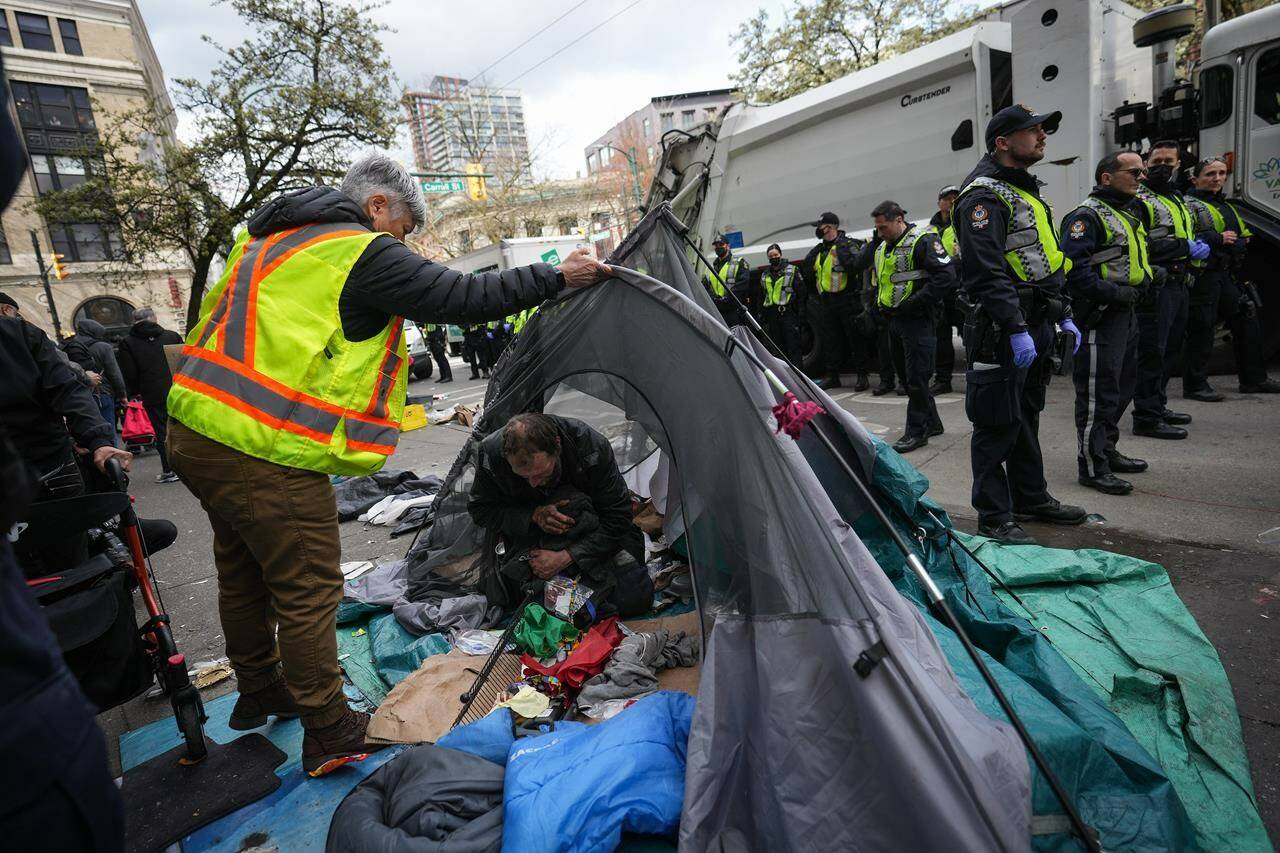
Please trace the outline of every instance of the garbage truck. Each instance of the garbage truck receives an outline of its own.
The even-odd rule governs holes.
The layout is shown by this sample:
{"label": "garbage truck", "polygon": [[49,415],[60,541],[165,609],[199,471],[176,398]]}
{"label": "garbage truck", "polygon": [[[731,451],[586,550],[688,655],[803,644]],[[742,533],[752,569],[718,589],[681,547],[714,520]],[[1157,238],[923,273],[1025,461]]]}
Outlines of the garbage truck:
{"label": "garbage truck", "polygon": [[[540,262],[557,265],[575,249],[587,245],[580,235],[567,235],[505,239],[447,261],[450,268],[466,273],[500,271]],[[463,337],[461,326],[449,325],[448,330],[448,347],[452,355],[460,357]]]}
{"label": "garbage truck", "polygon": [[[1211,27],[1204,37],[1194,82],[1175,79],[1176,41],[1194,28],[1196,10],[1187,3],[1148,14],[1121,0],[1015,0],[992,9],[972,27],[772,105],[736,104],[718,120],[692,129],[667,132],[646,207],[668,201],[700,251],[706,252],[714,235],[722,232],[739,257],[762,266],[767,245],[777,241],[788,258],[801,259],[815,242],[813,223],[823,211],[835,212],[851,236],[869,236],[872,207],[888,198],[900,203],[913,221],[926,222],[935,211],[939,189],[961,182],[984,152],[984,128],[995,111],[1019,102],[1039,112],[1062,111],[1061,125],[1048,141],[1046,158],[1033,168],[1057,217],[1066,214],[1090,192],[1095,162],[1114,148],[1144,149],[1154,139],[1175,138],[1197,156],[1226,156],[1231,171],[1226,188],[1254,232],[1245,275],[1256,283],[1262,298],[1261,320],[1271,356],[1280,340],[1280,284],[1273,272],[1280,267],[1280,5],[1264,8]],[[820,341],[809,332],[805,367],[818,364]]]}

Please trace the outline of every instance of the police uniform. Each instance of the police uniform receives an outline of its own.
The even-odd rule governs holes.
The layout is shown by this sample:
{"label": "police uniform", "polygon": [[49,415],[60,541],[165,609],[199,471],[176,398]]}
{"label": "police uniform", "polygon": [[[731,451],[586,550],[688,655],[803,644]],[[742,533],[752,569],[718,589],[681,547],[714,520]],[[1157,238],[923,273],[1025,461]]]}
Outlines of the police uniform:
{"label": "police uniform", "polygon": [[[974,426],[971,442],[972,502],[979,515],[980,529],[990,535],[1020,534],[1016,541],[1031,541],[1023,532],[1011,530],[1016,516],[1072,525],[1084,520],[1083,509],[1060,504],[1049,495],[1037,431],[1051,373],[1051,351],[1055,339],[1054,322],[1067,322],[1071,309],[1064,295],[1066,262],[1048,204],[1039,197],[1039,182],[1027,170],[1005,166],[987,153],[966,179],[953,211],[958,241],[961,287],[975,309],[966,323],[966,413]],[[987,124],[987,150],[993,150],[995,137],[1059,119],[1061,115],[1037,116],[1019,105],[1001,111]],[[1010,336],[1027,332],[1035,344],[1037,356],[1026,368],[1014,365]]]}
{"label": "police uniform", "polygon": [[1111,494],[1127,494],[1133,487],[1113,474],[1142,471],[1147,464],[1120,456],[1116,447],[1119,420],[1133,396],[1137,374],[1138,327],[1134,309],[1152,283],[1152,273],[1147,257],[1147,234],[1135,209],[1139,203],[1132,197],[1106,187],[1096,187],[1087,199],[1062,221],[1063,251],[1072,262],[1067,281],[1076,321],[1084,336],[1074,362],[1075,416],[1078,438],[1078,468],[1081,483]]}
{"label": "police uniform", "polygon": [[[1208,381],[1208,363],[1212,351],[1216,322],[1225,320],[1231,333],[1241,393],[1280,393],[1280,384],[1268,379],[1262,355],[1261,334],[1256,316],[1257,306],[1250,295],[1241,288],[1235,277],[1243,267],[1250,230],[1236,209],[1222,194],[1193,189],[1185,197],[1195,223],[1196,236],[1211,246],[1211,254],[1199,271],[1191,291],[1186,344],[1184,352],[1184,396],[1209,401],[1222,398],[1210,388]],[[1221,236],[1226,231],[1234,231],[1239,237],[1234,244],[1226,245]]]}
{"label": "police uniform", "polygon": [[902,453],[927,444],[927,437],[942,433],[942,424],[928,386],[935,359],[935,308],[955,287],[954,266],[938,235],[930,229],[921,229],[911,225],[896,240],[880,242],[874,251],[874,281],[877,309],[888,317],[895,346],[895,366],[906,387],[909,398],[904,436],[894,447]]}
{"label": "police uniform", "polygon": [[781,348],[793,365],[801,368],[803,363],[802,321],[804,301],[803,290],[797,286],[799,275],[797,267],[783,258],[780,268],[768,267],[762,272],[760,284],[761,294],[761,324],[767,335]]}
{"label": "police uniform", "polygon": [[1189,241],[1195,238],[1193,220],[1180,192],[1170,184],[1150,181],[1138,191],[1139,204],[1135,208],[1147,233],[1148,259],[1155,274],[1151,292],[1135,306],[1139,332],[1137,377],[1133,403],[1133,430],[1136,435],[1167,439],[1184,439],[1188,432],[1171,423],[1190,423],[1190,416],[1168,411],[1166,390],[1172,364],[1178,355],[1185,332],[1193,267],[1203,264],[1190,258]]}
{"label": "police uniform", "polygon": [[[956,307],[956,294],[954,289],[940,301],[937,311],[935,357],[935,393],[950,393],[955,365],[955,352],[953,330],[963,326],[963,318]],[[958,255],[958,241],[953,217],[944,218],[939,210],[930,220],[930,226],[940,237],[944,250],[954,260]]]}
{"label": "police uniform", "polygon": [[734,258],[730,248],[723,258],[717,257],[711,260],[715,275],[703,275],[703,283],[707,288],[725,324],[731,327],[742,324],[743,320],[738,304],[744,297],[749,283],[749,268],[745,260]]}
{"label": "police uniform", "polygon": [[471,370],[470,379],[488,378],[491,365],[489,361],[489,349],[486,338],[487,325],[467,325],[463,329],[463,355]]}
{"label": "police uniform", "polygon": [[447,326],[440,324],[426,324],[426,343],[439,369],[440,376],[438,382],[443,383],[453,381],[452,373],[447,353]]}
{"label": "police uniform", "polygon": [[827,385],[838,388],[840,369],[846,359],[851,357],[857,378],[856,390],[865,390],[868,384],[867,375],[875,347],[874,334],[865,328],[865,307],[862,300],[862,278],[855,253],[859,248],[858,244],[840,230],[833,241],[822,241],[812,248],[801,265],[801,272],[808,284],[810,293],[816,294],[818,331],[826,364]]}

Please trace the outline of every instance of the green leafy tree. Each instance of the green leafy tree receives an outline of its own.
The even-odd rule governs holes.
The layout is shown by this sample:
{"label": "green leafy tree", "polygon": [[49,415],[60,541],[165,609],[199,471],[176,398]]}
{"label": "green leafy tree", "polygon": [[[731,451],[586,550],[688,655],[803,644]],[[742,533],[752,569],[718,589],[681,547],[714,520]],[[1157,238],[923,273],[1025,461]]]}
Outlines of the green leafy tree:
{"label": "green leafy tree", "polygon": [[740,26],[730,42],[738,48],[739,70],[733,79],[750,100],[760,103],[775,102],[829,82],[929,42],[967,25],[974,18],[974,8],[943,0],[797,0],[778,27],[772,26],[767,10],[762,9]]}
{"label": "green leafy tree", "polygon": [[370,20],[375,3],[348,4],[337,0],[228,0],[250,37],[235,47],[214,44],[223,56],[206,80],[173,80],[174,100],[192,130],[185,141],[172,138],[173,118],[153,103],[107,117],[85,154],[90,166],[90,178],[74,189],[41,195],[32,206],[50,222],[98,221],[116,225],[122,250],[112,263],[125,270],[177,253],[183,254],[193,270],[187,325],[194,325],[214,260],[229,250],[235,229],[256,209],[276,195],[341,175],[354,153],[365,146],[389,147],[400,116],[392,72],[379,37],[384,28]]}

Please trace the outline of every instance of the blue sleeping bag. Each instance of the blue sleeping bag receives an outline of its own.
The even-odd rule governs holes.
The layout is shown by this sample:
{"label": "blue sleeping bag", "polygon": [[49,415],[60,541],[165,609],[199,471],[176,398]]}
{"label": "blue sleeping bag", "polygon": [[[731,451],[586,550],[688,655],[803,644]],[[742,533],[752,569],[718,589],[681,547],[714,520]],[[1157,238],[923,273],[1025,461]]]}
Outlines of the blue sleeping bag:
{"label": "blue sleeping bag", "polygon": [[640,834],[674,836],[678,828],[683,804],[687,743],[695,701],[690,695],[663,691],[648,696],[602,724],[578,726],[515,741],[509,754],[504,789],[503,853],[548,853],[552,851],[613,851],[619,845],[623,831]]}

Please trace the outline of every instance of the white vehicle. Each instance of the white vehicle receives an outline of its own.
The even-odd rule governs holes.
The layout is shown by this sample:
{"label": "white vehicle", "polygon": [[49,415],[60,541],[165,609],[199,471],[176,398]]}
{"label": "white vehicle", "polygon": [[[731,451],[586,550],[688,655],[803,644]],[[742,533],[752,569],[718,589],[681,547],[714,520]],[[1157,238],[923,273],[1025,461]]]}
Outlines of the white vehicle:
{"label": "white vehicle", "polygon": [[[1018,102],[1041,112],[1062,110],[1061,128],[1049,138],[1046,159],[1031,170],[1046,184],[1045,195],[1059,218],[1075,207],[1091,189],[1094,165],[1108,150],[1143,147],[1152,139],[1175,138],[1196,152],[1228,155],[1234,167],[1224,192],[1235,200],[1255,234],[1246,271],[1262,291],[1264,328],[1280,327],[1280,288],[1270,273],[1280,262],[1280,6],[1267,7],[1213,27],[1204,37],[1196,84],[1176,82],[1173,73],[1174,42],[1194,25],[1195,9],[1187,3],[1146,14],[1121,0],[1015,0],[994,9],[977,25],[771,106],[734,105],[720,120],[691,135],[668,133],[647,206],[668,201],[704,253],[716,231],[725,233],[738,256],[759,267],[768,244],[778,241],[787,257],[799,261],[815,243],[813,222],[823,210],[836,212],[850,236],[870,235],[870,209],[886,198],[900,202],[914,221],[926,222],[935,211],[938,190],[961,182],[984,152],[983,130],[995,111]],[[1280,342],[1280,336],[1266,334],[1272,352]],[[805,363],[817,360],[816,343]]]}
{"label": "white vehicle", "polygon": [[411,359],[410,371],[413,377],[418,379],[429,378],[432,373],[432,357],[424,336],[422,332],[414,321],[406,319],[403,324],[403,331],[408,352]]}
{"label": "white vehicle", "polygon": [[[479,273],[505,270],[540,262],[557,265],[574,250],[580,247],[589,247],[580,236],[554,236],[550,237],[517,238],[505,239],[448,261],[446,266],[464,273]],[[449,325],[448,330],[449,349],[453,355],[461,355],[462,331],[458,325]]]}

